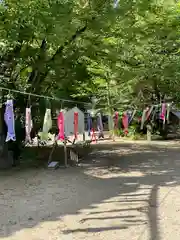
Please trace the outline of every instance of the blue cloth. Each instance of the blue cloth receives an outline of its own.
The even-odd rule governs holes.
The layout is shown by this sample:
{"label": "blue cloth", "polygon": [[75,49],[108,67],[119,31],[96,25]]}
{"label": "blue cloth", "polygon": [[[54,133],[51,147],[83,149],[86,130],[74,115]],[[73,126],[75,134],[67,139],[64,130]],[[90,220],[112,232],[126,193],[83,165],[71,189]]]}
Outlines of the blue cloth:
{"label": "blue cloth", "polygon": [[132,112],[128,111],[127,113],[128,119],[128,124],[130,124],[133,112],[131,111]]}

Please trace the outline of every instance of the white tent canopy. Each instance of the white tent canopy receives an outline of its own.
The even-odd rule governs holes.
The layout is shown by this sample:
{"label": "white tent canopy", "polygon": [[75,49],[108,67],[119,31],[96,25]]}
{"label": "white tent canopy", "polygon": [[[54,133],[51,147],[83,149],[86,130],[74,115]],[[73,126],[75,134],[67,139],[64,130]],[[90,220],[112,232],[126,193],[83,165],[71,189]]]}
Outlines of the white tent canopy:
{"label": "white tent canopy", "polygon": [[84,132],[85,125],[84,122],[84,114],[81,110],[76,107],[75,107],[71,109],[66,112],[64,118],[65,116],[65,134],[66,136],[70,136],[74,134],[74,113],[77,112],[78,114],[78,134],[83,134]]}

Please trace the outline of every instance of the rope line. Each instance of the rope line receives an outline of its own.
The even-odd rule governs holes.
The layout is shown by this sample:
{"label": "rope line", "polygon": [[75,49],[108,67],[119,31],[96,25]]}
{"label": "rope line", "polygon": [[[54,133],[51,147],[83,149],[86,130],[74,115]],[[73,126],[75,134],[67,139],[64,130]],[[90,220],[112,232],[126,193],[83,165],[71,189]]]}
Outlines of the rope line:
{"label": "rope line", "polygon": [[1,91],[2,90],[5,90],[11,92],[22,94],[26,95],[31,96],[42,98],[54,100],[64,102],[69,102],[83,104],[88,104],[91,102],[85,102],[70,100],[65,99],[61,98],[53,97],[42,95],[32,93],[28,92],[27,92],[16,90],[11,89],[3,87],[0,86]]}

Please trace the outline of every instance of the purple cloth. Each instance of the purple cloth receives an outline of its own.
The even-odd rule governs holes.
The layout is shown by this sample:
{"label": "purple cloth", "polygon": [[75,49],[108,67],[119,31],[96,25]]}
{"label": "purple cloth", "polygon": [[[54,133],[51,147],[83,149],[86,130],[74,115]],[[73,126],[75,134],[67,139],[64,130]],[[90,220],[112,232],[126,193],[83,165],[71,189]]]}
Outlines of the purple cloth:
{"label": "purple cloth", "polygon": [[131,110],[131,112],[129,111],[127,113],[128,119],[128,123],[129,125],[132,117],[132,113],[133,114]]}
{"label": "purple cloth", "polygon": [[13,104],[13,100],[7,100],[6,105],[6,107],[4,115],[4,119],[7,126],[7,133],[6,142],[11,141],[9,140],[16,141],[15,129],[14,122],[14,117]]}

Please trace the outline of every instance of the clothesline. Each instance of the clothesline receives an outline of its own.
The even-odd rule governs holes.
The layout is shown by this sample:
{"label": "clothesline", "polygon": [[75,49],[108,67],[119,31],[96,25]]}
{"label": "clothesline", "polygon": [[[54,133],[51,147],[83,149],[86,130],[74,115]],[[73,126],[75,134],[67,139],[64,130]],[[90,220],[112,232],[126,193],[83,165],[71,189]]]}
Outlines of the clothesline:
{"label": "clothesline", "polygon": [[22,91],[16,90],[11,89],[3,87],[0,86],[0,90],[5,90],[11,92],[22,94],[30,96],[38,97],[41,98],[54,100],[63,102],[67,102],[83,104],[89,105],[89,102],[85,102],[70,100],[60,98],[47,96],[43,95],[36,94]]}
{"label": "clothesline", "polygon": [[[22,94],[30,96],[38,97],[40,98],[49,99],[62,102],[66,102],[78,104],[90,105],[90,102],[86,102],[71,100],[61,98],[53,97],[42,95],[32,93],[23,91],[15,90],[3,87],[0,86],[0,90],[3,90],[16,93]],[[116,102],[118,103],[112,105],[111,107],[113,107],[120,103],[120,101]],[[103,107],[106,105],[99,104],[101,105],[97,104],[98,107]],[[154,107],[156,107],[160,105],[161,104],[154,104]],[[132,106],[132,103],[131,104]]]}

